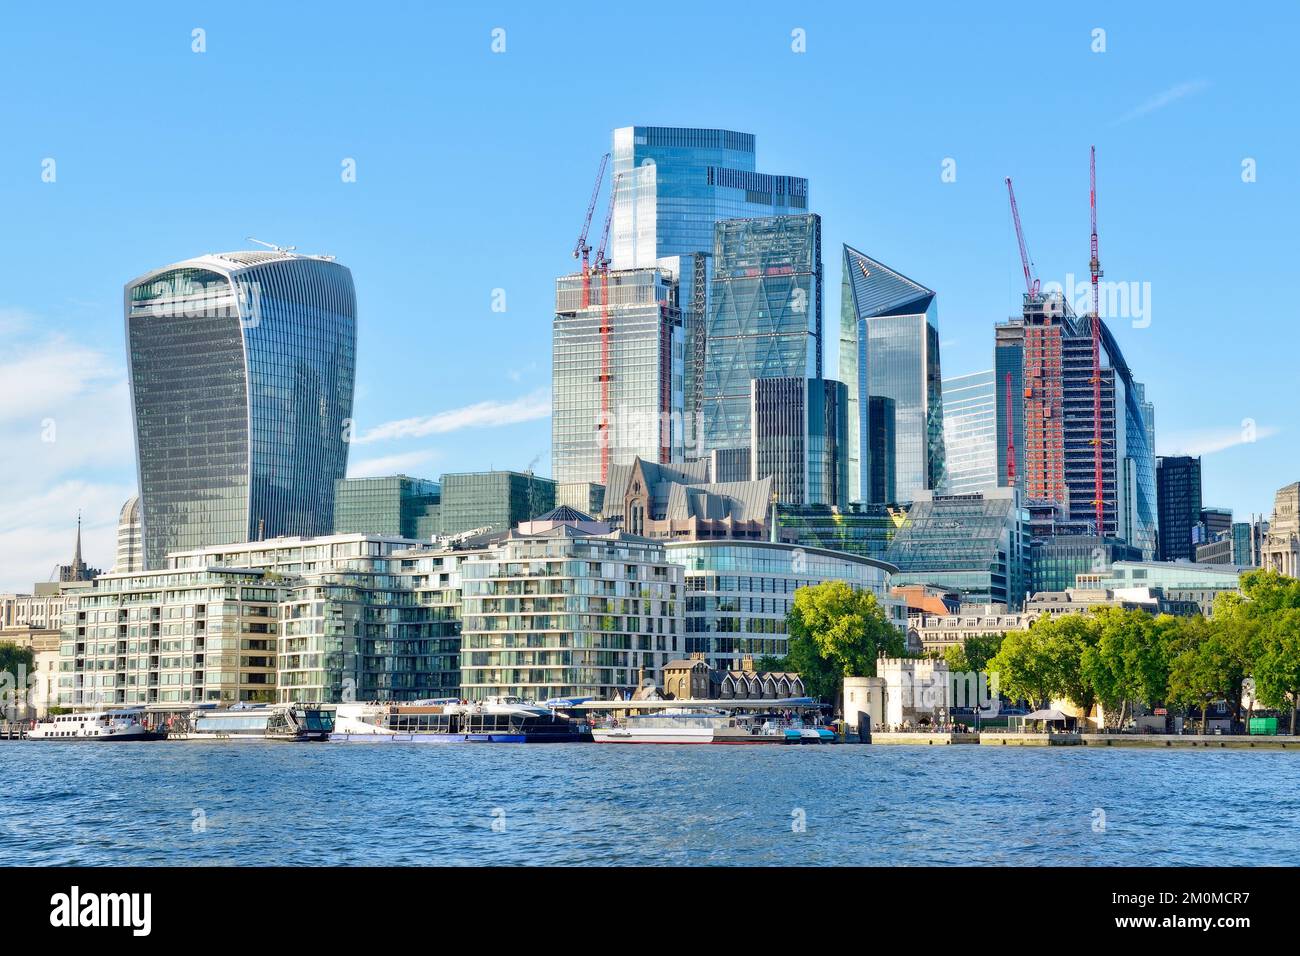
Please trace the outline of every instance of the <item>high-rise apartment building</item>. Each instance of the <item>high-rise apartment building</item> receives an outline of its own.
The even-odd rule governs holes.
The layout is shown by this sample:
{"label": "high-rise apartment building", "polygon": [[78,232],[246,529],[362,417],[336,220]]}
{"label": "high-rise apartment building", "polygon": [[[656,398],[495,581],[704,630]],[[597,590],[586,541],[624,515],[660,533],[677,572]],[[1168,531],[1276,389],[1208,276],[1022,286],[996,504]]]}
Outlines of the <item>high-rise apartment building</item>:
{"label": "high-rise apartment building", "polygon": [[743,447],[749,443],[751,380],[763,378],[822,378],[822,273],[820,216],[811,214],[721,221],[716,225],[712,285],[704,370],[703,424],[705,449]]}
{"label": "high-rise apartment building", "polygon": [[355,367],[356,302],[350,270],[331,259],[276,250],[206,255],[157,269],[127,283],[124,303],[146,569],[159,567],[168,551],[285,535],[316,535],[331,529],[335,481],[345,475]]}
{"label": "high-rise apartment building", "polygon": [[1200,519],[1202,499],[1201,462],[1200,457],[1180,456],[1161,456],[1156,459],[1156,475],[1159,531],[1158,538],[1158,560],[1166,561],[1195,559],[1194,529]]}
{"label": "high-rise apartment building", "polygon": [[978,493],[998,486],[997,473],[997,395],[994,370],[987,370],[944,379],[942,389],[945,448],[948,476],[948,493],[953,494]]}
{"label": "high-rise apartment building", "polygon": [[462,564],[463,614],[461,668],[462,695],[473,700],[504,694],[543,700],[554,697],[591,697],[607,699],[636,690],[644,679],[659,681],[664,664],[681,655],[684,624],[683,569],[666,559],[663,544],[618,532],[600,534],[583,531],[573,523],[557,522],[553,528],[534,534],[513,532],[497,549]]}
{"label": "high-rise apartment building", "polygon": [[829,505],[844,508],[848,503],[846,443],[847,439],[846,390],[844,384],[834,380],[781,377],[751,379],[751,473],[755,479],[773,477],[773,494],[779,502],[795,505]]}
{"label": "high-rise apartment building", "polygon": [[920,491],[943,489],[946,478],[941,372],[939,350],[937,297],[934,292],[847,245],[843,249],[840,339],[840,378],[848,387],[849,439],[849,477],[852,500],[871,501],[870,422],[869,397],[878,396],[893,401],[895,458],[893,472],[895,501],[912,501]]}

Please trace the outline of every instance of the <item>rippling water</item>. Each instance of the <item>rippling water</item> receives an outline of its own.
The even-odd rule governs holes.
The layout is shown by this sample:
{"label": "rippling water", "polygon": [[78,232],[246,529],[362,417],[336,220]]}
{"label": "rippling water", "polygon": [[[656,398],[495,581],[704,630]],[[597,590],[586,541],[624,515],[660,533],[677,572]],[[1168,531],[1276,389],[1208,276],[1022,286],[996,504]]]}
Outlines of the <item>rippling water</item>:
{"label": "rippling water", "polygon": [[1300,795],[1296,794],[1297,755],[1285,752],[1179,752],[977,747],[667,747],[482,745],[355,747],[251,743],[65,744],[1,743],[0,865],[529,864],[1040,864],[1294,864],[1300,844]]}

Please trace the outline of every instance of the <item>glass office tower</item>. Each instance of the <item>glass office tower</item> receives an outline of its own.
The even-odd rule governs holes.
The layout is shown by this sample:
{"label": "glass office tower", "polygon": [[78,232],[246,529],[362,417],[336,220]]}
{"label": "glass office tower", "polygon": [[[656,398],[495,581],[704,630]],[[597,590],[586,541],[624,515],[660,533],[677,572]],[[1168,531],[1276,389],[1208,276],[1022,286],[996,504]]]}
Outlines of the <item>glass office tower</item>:
{"label": "glass office tower", "polygon": [[146,568],[161,567],[166,552],[266,537],[325,534],[332,527],[334,483],[345,475],[348,446],[344,436],[351,416],[355,364],[356,302],[350,270],[329,258],[298,255],[279,250],[206,255],[149,272],[125,285],[124,303]]}
{"label": "glass office tower", "polygon": [[751,381],[751,475],[756,479],[773,477],[773,493],[779,502],[792,505],[847,506],[847,459],[843,452],[847,437],[845,390],[843,383],[831,380],[796,378],[756,378]]}
{"label": "glass office tower", "polygon": [[636,457],[663,463],[681,460],[685,433],[683,359],[685,347],[677,277],[670,270],[657,268],[612,271],[605,280],[592,280],[587,305],[583,307],[582,276],[578,274],[558,278],[553,331],[552,464],[556,482],[604,484],[611,464],[631,464]]}
{"label": "glass office tower", "polygon": [[477,531],[506,531],[523,521],[528,521],[555,508],[557,483],[553,480],[534,475],[530,472],[491,471],[474,473],[448,473],[441,476],[441,533],[445,536]]}
{"label": "glass office tower", "polygon": [[714,268],[705,354],[703,423],[705,449],[743,447],[749,443],[750,417],[750,383],[752,379],[781,377],[822,378],[822,276],[820,216],[811,214],[722,221],[715,226]]}
{"label": "glass office tower", "polygon": [[941,376],[937,322],[937,294],[845,244],[843,268],[840,339],[840,377],[848,387],[850,426],[849,453],[849,479],[854,500],[870,501],[869,422],[869,396],[884,396],[894,401],[895,481],[897,501],[912,501],[918,491],[943,489],[946,478]]}
{"label": "glass office tower", "polygon": [[949,494],[963,494],[981,492],[997,486],[997,394],[993,369],[944,379],[942,389],[944,430]]}
{"label": "glass office tower", "polygon": [[427,540],[439,532],[440,485],[435,481],[401,475],[342,479],[335,484],[334,533],[362,533],[397,536],[417,540]]}
{"label": "glass office tower", "polygon": [[755,138],[753,134],[717,129],[654,127],[623,127],[613,132],[614,217],[612,224],[612,257],[614,269],[649,268],[663,257],[712,252],[714,241],[714,223],[723,219],[751,218],[802,212],[808,208],[808,184],[805,178],[756,173]]}
{"label": "glass office tower", "polygon": [[1158,561],[1194,560],[1193,530],[1201,515],[1202,497],[1201,458],[1189,456],[1161,456],[1156,458],[1156,474],[1158,517]]}

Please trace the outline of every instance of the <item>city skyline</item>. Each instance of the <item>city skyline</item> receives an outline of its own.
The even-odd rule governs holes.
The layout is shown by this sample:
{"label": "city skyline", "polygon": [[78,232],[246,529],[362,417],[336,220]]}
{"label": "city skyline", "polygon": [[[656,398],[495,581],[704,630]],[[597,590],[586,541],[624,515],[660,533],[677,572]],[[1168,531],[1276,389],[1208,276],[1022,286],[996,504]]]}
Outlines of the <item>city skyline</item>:
{"label": "city skyline", "polygon": [[[24,47],[1,40],[7,70],[42,76],[43,96],[3,108],[15,140],[0,169],[10,228],[0,241],[10,277],[0,293],[0,332],[13,346],[0,435],[24,466],[0,515],[0,590],[24,590],[69,553],[78,508],[86,513],[85,550],[89,565],[111,567],[119,507],[136,490],[119,298],[124,282],[151,266],[242,245],[247,234],[338,256],[358,277],[357,438],[350,474],[397,472],[435,479],[445,471],[532,467],[549,476],[549,346],[554,275],[564,271],[596,163],[614,128],[651,122],[742,130],[757,137],[760,169],[809,177],[811,208],[823,221],[828,310],[836,309],[840,242],[851,242],[933,287],[944,299],[941,347],[946,377],[992,365],[992,325],[1019,312],[1019,264],[1000,176],[1015,176],[1029,243],[1045,282],[1084,282],[1087,273],[1086,148],[1097,141],[1101,255],[1115,281],[1151,282],[1157,310],[1114,321],[1114,332],[1157,408],[1157,453],[1204,455],[1205,503],[1233,508],[1238,520],[1270,510],[1274,491],[1300,472],[1300,457],[1283,441],[1288,375],[1264,342],[1288,335],[1283,313],[1265,309],[1241,316],[1237,291],[1286,270],[1283,207],[1297,186],[1277,175],[1290,133],[1269,122],[1274,37],[1236,35],[1209,76],[1189,76],[1178,55],[1188,43],[1222,42],[1223,31],[1115,9],[1096,13],[1110,44],[1105,54],[1090,51],[1092,23],[1038,11],[1024,14],[1037,39],[1073,68],[1039,82],[1030,100],[1013,70],[999,68],[957,93],[933,78],[876,105],[889,117],[908,107],[919,136],[892,153],[840,124],[815,124],[856,101],[829,87],[854,40],[875,43],[861,25],[842,31],[831,18],[770,10],[744,26],[709,18],[676,55],[711,55],[754,84],[767,74],[818,103],[806,122],[724,98],[701,98],[688,82],[664,78],[660,96],[639,92],[630,78],[611,78],[607,103],[549,131],[556,114],[526,115],[540,97],[559,95],[562,73],[544,64],[573,32],[570,14],[547,19],[524,9],[500,13],[506,50],[491,52],[493,21],[457,12],[427,25],[440,47],[435,63],[390,23],[370,22],[348,37],[270,11],[261,37],[239,32],[236,13],[203,13],[202,24],[163,14],[145,26],[150,48],[93,89],[83,79],[126,34],[107,11],[87,12],[88,30],[69,37],[26,11],[15,13]],[[166,150],[126,145],[146,89],[162,114],[238,76],[256,61],[260,83],[307,74],[323,81],[290,122],[242,111],[233,143],[215,148],[201,124],[163,124]],[[396,46],[394,108],[378,117],[361,112],[386,78],[324,72],[348,43]],[[477,88],[437,100],[467,133],[452,143],[399,114],[435,86],[443,71],[471,75]],[[933,44],[952,57],[994,62],[1001,42],[973,15],[955,13],[934,26]],[[1078,111],[1057,149],[1028,151],[1024,115],[1067,116]],[[523,155],[548,184],[540,198],[504,175]],[[522,155],[507,122],[555,141]],[[493,186],[463,197],[447,186],[472,174]],[[908,15],[892,10],[872,30],[906,30]],[[959,113],[962,104],[988,111],[986,134]],[[1222,335],[1224,319],[1253,322],[1244,335]],[[1258,182],[1241,181],[1246,158],[1259,161]],[[94,118],[78,133],[65,120],[81,110]],[[124,209],[155,208],[144,229]],[[1207,283],[1197,262],[1214,258],[1216,282]],[[807,53],[791,50],[795,29],[807,31]],[[1204,218],[1227,225],[1210,236],[1195,225]],[[195,27],[205,30],[206,51],[191,50]],[[839,364],[832,344],[823,356],[831,378]],[[1224,115],[1248,96],[1257,109]],[[509,256],[492,254],[503,235],[510,238]],[[955,161],[955,182],[941,179],[948,159]],[[244,156],[247,138],[258,138],[257,157]],[[1201,145],[1212,120],[1215,146]],[[994,82],[1003,96],[980,96]]]}

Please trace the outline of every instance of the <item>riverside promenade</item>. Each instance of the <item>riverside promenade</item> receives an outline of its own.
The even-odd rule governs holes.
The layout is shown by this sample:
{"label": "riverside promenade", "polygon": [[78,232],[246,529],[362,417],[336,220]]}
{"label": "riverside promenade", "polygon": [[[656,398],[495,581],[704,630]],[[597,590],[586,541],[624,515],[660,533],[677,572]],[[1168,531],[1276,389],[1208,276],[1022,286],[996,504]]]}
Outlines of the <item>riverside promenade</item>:
{"label": "riverside promenade", "polygon": [[1061,746],[1110,747],[1137,749],[1212,749],[1289,750],[1300,752],[1300,736],[1168,734],[1030,733],[1001,732],[932,733],[914,732],[872,732],[871,743],[877,745],[901,745],[912,746],[973,744],[987,746],[1052,747]]}

